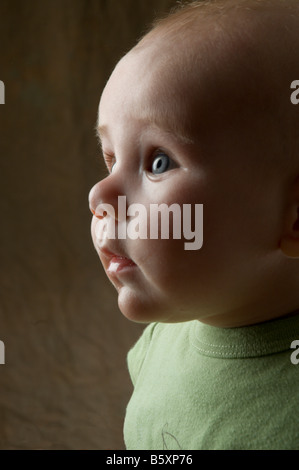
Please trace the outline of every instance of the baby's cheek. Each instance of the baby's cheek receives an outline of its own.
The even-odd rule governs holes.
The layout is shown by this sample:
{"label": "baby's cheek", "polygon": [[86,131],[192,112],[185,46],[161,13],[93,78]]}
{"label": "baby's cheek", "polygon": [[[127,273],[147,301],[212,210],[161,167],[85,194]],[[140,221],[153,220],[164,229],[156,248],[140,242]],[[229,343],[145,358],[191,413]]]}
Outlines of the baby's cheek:
{"label": "baby's cheek", "polygon": [[146,240],[139,240],[134,250],[142,268],[146,275],[151,277],[153,281],[157,281],[161,285],[167,286],[177,282],[180,278],[182,269],[186,267],[185,260],[185,254],[183,244],[184,240],[162,239],[148,239]]}

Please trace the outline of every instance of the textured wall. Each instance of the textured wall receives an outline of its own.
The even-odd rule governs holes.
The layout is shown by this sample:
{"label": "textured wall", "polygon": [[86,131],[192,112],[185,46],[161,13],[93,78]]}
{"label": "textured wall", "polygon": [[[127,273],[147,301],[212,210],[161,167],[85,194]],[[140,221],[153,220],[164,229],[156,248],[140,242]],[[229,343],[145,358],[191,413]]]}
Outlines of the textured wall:
{"label": "textured wall", "polygon": [[98,103],[101,91],[115,63],[131,46],[154,16],[176,2],[167,0],[0,0],[0,78],[5,84],[5,105],[0,105],[0,203],[1,225],[0,261],[1,265],[0,338],[5,344],[5,364],[0,366],[0,449],[115,449],[123,447],[122,428],[125,406],[132,390],[125,363],[126,352],[141,332],[142,327],[128,322],[118,311],[116,293],[104,275],[90,238],[90,215],[87,202],[88,191],[100,177],[102,169],[94,131]]}

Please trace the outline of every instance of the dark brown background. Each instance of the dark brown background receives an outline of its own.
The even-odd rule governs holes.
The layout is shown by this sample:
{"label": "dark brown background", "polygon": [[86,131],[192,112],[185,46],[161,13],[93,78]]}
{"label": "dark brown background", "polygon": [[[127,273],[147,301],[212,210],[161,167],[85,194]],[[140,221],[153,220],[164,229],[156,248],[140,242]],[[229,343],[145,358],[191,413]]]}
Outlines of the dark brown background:
{"label": "dark brown background", "polygon": [[1,191],[0,198],[1,234],[0,253],[1,271],[0,338],[5,344],[5,365],[0,365],[0,449],[123,449],[122,426],[126,404],[132,391],[126,365],[126,353],[143,328],[124,319],[118,310],[116,293],[106,278],[91,242],[89,213],[87,199],[89,190],[101,176],[102,167],[94,133],[98,103],[102,89],[116,61],[128,50],[153,18],[174,4],[174,0],[0,0],[0,78],[5,84],[5,105],[0,105],[0,151]]}

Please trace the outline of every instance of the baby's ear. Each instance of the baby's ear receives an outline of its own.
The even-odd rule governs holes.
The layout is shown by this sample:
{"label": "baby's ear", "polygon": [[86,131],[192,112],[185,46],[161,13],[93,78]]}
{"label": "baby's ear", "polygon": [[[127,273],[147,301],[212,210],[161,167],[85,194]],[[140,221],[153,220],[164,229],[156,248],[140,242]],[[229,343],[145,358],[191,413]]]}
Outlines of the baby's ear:
{"label": "baby's ear", "polygon": [[283,253],[288,257],[293,258],[299,258],[299,177],[298,177],[292,189],[288,205],[286,209],[285,215],[284,230],[281,239],[280,244],[280,248]]}

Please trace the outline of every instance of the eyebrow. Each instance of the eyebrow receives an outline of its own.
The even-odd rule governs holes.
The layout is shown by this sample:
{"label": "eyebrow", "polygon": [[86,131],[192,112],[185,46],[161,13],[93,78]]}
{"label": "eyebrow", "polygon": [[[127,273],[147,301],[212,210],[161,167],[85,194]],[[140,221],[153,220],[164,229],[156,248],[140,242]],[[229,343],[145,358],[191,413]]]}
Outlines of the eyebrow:
{"label": "eyebrow", "polygon": [[[169,134],[175,135],[182,143],[187,144],[193,143],[193,139],[192,139],[183,133],[179,132],[177,131],[179,130],[172,129],[171,126],[166,125],[163,121],[157,119],[153,119],[153,117],[150,119],[148,119],[148,123],[152,126],[161,129],[165,132]],[[96,132],[96,135],[101,146],[102,146],[102,138],[108,135],[109,134],[108,127],[107,125],[100,125],[96,124],[95,128]]]}

